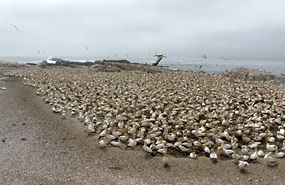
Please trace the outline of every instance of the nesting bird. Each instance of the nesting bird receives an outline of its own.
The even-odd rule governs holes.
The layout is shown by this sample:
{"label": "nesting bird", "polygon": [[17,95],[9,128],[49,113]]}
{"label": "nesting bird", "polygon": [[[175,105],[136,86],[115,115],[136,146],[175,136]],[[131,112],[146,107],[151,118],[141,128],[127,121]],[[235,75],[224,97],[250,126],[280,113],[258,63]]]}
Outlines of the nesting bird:
{"label": "nesting bird", "polygon": [[253,154],[251,154],[249,160],[252,161],[256,161],[258,158],[259,157],[257,147],[255,147],[255,150]]}

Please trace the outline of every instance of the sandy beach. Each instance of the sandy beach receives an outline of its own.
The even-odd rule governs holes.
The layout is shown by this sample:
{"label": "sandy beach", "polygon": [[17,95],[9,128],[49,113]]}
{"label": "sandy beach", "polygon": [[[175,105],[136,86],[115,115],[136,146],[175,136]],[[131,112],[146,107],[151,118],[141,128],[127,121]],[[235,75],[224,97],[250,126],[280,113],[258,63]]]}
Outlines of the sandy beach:
{"label": "sandy beach", "polygon": [[0,162],[0,184],[284,184],[285,160],[279,158],[277,167],[268,167],[265,160],[261,159],[257,162],[253,164],[244,172],[240,172],[231,159],[220,160],[218,163],[214,164],[207,157],[201,156],[194,160],[180,155],[168,155],[170,168],[164,168],[161,155],[152,156],[142,151],[142,147],[138,147],[134,150],[129,150],[113,147],[99,148],[97,135],[88,133],[85,127],[75,118],[62,119],[61,115],[52,113],[50,105],[44,103],[40,97],[36,95],[36,88],[23,85],[20,78],[8,77],[7,79],[0,81],[0,85],[8,88],[4,91],[0,92],[0,135],[1,139]]}

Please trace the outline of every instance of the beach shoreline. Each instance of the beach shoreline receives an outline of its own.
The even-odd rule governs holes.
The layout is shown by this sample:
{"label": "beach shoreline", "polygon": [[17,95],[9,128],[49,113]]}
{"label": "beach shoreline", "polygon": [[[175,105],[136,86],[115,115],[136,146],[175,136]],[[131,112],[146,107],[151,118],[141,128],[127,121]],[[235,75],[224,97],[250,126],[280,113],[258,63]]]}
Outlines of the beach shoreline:
{"label": "beach shoreline", "polygon": [[195,161],[185,157],[169,156],[169,161],[170,168],[163,168],[162,155],[152,156],[143,152],[141,147],[138,147],[134,150],[126,150],[114,147],[108,147],[105,149],[100,149],[96,135],[89,134],[84,126],[77,119],[69,117],[65,120],[58,114],[52,113],[50,105],[44,103],[39,96],[36,96],[36,89],[22,84],[22,78],[9,77],[1,83],[7,87],[6,91],[0,93],[0,114],[5,116],[0,117],[1,137],[1,148],[0,170],[1,174],[0,179],[0,184],[34,184],[38,183],[53,184],[280,184],[284,183],[284,174],[285,164],[284,160],[278,160],[279,165],[274,168],[268,168],[265,161],[261,159],[259,162],[250,166],[246,173],[241,173],[234,164],[232,160],[221,160],[217,164],[213,164],[208,158],[200,156]]}

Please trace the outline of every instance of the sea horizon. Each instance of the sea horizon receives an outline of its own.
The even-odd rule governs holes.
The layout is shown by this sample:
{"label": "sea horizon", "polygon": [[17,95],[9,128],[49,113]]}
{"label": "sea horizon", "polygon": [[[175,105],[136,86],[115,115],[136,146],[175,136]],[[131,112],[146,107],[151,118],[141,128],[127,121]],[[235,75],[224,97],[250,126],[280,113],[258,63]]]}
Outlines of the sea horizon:
{"label": "sea horizon", "polygon": [[[205,59],[201,57],[167,57],[162,60],[159,64],[161,66],[166,66],[172,70],[176,70],[195,71],[196,67],[202,65],[202,70],[206,72],[213,73],[223,73],[227,68],[227,70],[240,67],[245,67],[259,69],[268,71],[278,75],[285,74],[285,59],[279,58],[209,58]],[[0,56],[0,60],[11,62],[26,63],[38,63],[43,60],[47,60],[49,62],[53,62],[49,59],[58,58],[80,62],[102,60],[127,60],[133,63],[151,64],[155,62],[156,58],[152,56],[140,57],[136,57],[124,56],[126,57],[118,56],[113,57],[103,56],[42,56]]]}

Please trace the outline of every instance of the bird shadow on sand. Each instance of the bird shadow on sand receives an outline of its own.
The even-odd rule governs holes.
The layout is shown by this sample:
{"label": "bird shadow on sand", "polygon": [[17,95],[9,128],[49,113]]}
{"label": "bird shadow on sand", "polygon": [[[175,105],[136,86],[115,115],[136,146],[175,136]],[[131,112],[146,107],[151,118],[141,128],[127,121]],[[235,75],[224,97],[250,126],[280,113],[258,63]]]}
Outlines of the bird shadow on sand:
{"label": "bird shadow on sand", "polygon": [[240,174],[245,175],[249,175],[251,173],[249,172],[245,169],[243,169],[239,171],[242,173]]}
{"label": "bird shadow on sand", "polygon": [[164,163],[166,164],[163,164],[163,166],[166,172],[171,172],[171,167],[168,163]]}

